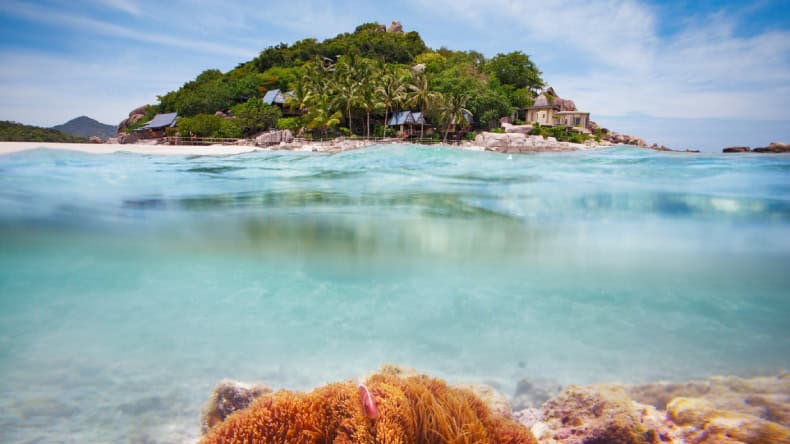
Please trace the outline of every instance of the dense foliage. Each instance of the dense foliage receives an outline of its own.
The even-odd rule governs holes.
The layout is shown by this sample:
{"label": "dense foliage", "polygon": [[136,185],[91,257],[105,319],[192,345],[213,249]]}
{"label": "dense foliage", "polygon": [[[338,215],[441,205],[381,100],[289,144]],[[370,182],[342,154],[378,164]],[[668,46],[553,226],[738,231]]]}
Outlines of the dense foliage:
{"label": "dense foliage", "polygon": [[[303,129],[320,135],[349,134],[376,136],[389,134],[386,123],[394,111],[422,111],[429,124],[411,132],[424,136],[459,134],[466,128],[485,129],[498,126],[499,119],[532,104],[537,91],[543,86],[541,73],[527,55],[519,52],[498,55],[490,59],[475,51],[430,50],[417,33],[385,32],[380,24],[368,23],[360,26],[352,33],[345,33],[320,42],[315,39],[304,39],[290,45],[283,43],[265,49],[255,58],[226,73],[208,69],[177,90],[159,97],[160,103],[153,107],[158,112],[179,112],[178,130],[182,134],[215,136],[232,134],[248,136],[269,128]],[[298,116],[283,119],[272,110],[257,105],[265,93],[275,89],[294,92],[285,105],[285,109]],[[233,116],[233,120],[222,122],[223,117],[213,116],[218,110]]]}
{"label": "dense foliage", "polygon": [[45,142],[60,142],[83,143],[88,141],[86,138],[67,134],[57,130],[25,125],[13,122],[5,121],[0,121],[0,140],[5,141],[22,141]]}

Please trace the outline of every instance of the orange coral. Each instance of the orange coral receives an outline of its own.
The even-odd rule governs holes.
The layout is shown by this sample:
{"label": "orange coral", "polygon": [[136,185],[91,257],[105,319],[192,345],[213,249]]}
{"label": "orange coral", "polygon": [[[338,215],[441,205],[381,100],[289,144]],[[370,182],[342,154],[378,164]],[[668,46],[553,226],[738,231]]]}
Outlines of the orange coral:
{"label": "orange coral", "polygon": [[224,443],[281,443],[318,444],[374,443],[391,444],[424,443],[481,443],[532,444],[536,442],[529,429],[504,416],[492,413],[486,405],[470,391],[447,386],[443,381],[425,376],[400,377],[386,374],[376,374],[367,379],[366,386],[374,398],[380,417],[374,420],[366,417],[358,387],[351,383],[338,383],[325,386],[308,393],[281,391],[261,397],[248,408],[231,415],[223,423],[211,430],[203,440],[203,444]]}

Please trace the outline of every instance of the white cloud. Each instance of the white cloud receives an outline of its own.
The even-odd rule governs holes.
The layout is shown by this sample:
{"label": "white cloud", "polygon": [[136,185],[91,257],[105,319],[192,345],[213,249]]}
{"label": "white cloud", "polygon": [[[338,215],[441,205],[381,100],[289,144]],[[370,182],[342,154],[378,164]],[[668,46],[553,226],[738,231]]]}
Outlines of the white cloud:
{"label": "white cloud", "polygon": [[99,4],[109,8],[114,9],[130,14],[134,16],[139,16],[143,13],[138,3],[132,0],[92,0]]}
{"label": "white cloud", "polygon": [[660,116],[689,117],[727,117],[749,119],[790,119],[790,32],[773,30],[748,36],[738,36],[735,31],[737,15],[719,12],[700,19],[684,21],[680,32],[669,36],[658,33],[660,15],[652,7],[636,0],[565,0],[561,2],[529,2],[522,0],[491,0],[482,12],[474,0],[438,0],[430,3],[431,10],[465,21],[475,29],[495,34],[505,27],[513,27],[502,38],[515,34],[522,36],[521,46],[530,53],[540,66],[546,66],[544,76],[563,96],[574,99],[578,106],[594,113],[612,115],[638,112]]}
{"label": "white cloud", "polygon": [[209,53],[248,59],[256,54],[256,50],[231,46],[213,42],[149,32],[144,30],[129,28],[82,16],[59,12],[30,4],[14,2],[0,4],[0,11],[10,15],[24,18],[31,21],[47,23],[76,29],[82,31],[88,31],[98,34],[116,38],[122,38],[147,43],[189,50],[198,53]]}

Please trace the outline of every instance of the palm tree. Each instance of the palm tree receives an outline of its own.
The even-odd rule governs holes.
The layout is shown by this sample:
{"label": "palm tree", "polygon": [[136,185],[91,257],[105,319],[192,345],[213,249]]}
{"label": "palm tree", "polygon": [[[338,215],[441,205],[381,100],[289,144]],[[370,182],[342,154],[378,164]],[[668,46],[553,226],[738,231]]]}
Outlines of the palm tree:
{"label": "palm tree", "polygon": [[338,111],[333,112],[332,101],[327,91],[323,93],[311,96],[309,111],[307,115],[307,128],[312,129],[321,129],[326,138],[329,128],[336,126],[340,123],[343,114]]}
{"label": "palm tree", "polygon": [[468,98],[466,95],[458,92],[452,92],[440,97],[437,101],[439,105],[440,116],[440,120],[446,124],[446,127],[443,140],[446,144],[449,131],[451,125],[456,128],[459,126],[465,127],[469,125],[469,121],[467,120],[467,116],[471,116],[471,112],[465,108]]}
{"label": "palm tree", "polygon": [[357,72],[360,86],[358,97],[358,103],[366,112],[366,137],[370,138],[370,114],[376,107],[378,103],[376,93],[377,88],[380,82],[382,75],[383,68],[380,63],[376,63],[367,59],[362,59],[358,66]]}
{"label": "palm tree", "polygon": [[384,128],[382,136],[386,135],[386,131],[389,111],[394,111],[395,107],[406,99],[406,87],[395,71],[391,71],[384,74],[381,82],[376,89],[379,101],[379,105],[383,107],[385,111],[384,116]]}
{"label": "palm tree", "polygon": [[430,110],[436,98],[436,94],[429,89],[429,82],[427,77],[424,72],[413,71],[412,81],[408,86],[410,93],[410,100],[411,104],[420,108],[423,118],[421,124],[421,138],[423,137],[424,131],[424,118],[427,111]]}
{"label": "palm tree", "polygon": [[335,66],[334,77],[331,88],[335,94],[334,101],[337,106],[342,106],[346,112],[348,119],[347,124],[351,132],[351,109],[360,101],[361,83],[358,78],[359,74],[356,64],[356,58],[352,56],[350,58],[342,57]]}

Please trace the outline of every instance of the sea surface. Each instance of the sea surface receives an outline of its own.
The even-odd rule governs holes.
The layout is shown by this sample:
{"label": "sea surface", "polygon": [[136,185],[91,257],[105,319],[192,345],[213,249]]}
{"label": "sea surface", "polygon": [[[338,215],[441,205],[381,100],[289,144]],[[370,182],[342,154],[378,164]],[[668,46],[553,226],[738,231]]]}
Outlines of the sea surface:
{"label": "sea surface", "polygon": [[189,442],[199,437],[199,413],[213,386],[223,378],[265,382],[279,388],[308,389],[329,381],[351,378],[392,361],[451,380],[489,383],[509,395],[522,378],[563,383],[679,381],[719,374],[755,375],[790,368],[790,156],[663,153],[627,147],[580,152],[513,155],[414,146],[387,146],[335,154],[264,152],[230,156],[152,156],[124,153],[101,155],[40,149],[0,156],[0,442]]}

